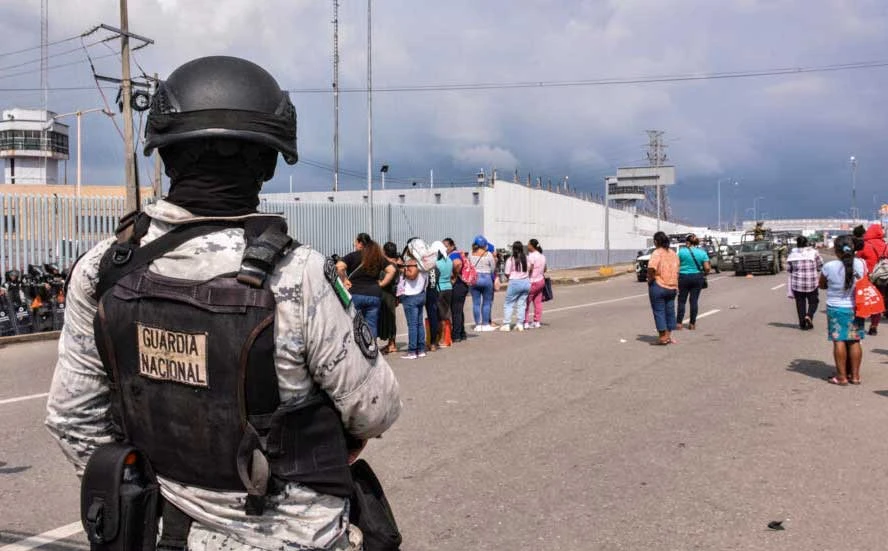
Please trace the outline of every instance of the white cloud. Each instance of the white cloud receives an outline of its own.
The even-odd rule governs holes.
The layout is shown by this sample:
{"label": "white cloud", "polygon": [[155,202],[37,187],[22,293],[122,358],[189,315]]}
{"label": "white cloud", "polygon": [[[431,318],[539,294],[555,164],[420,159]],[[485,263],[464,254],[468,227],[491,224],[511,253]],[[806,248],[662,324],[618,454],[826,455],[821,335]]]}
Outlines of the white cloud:
{"label": "white cloud", "polygon": [[454,153],[454,160],[461,166],[465,167],[467,170],[476,169],[480,167],[491,167],[496,168],[501,171],[513,171],[518,165],[518,161],[514,155],[509,151],[500,147],[494,147],[487,145],[480,145],[462,149]]}

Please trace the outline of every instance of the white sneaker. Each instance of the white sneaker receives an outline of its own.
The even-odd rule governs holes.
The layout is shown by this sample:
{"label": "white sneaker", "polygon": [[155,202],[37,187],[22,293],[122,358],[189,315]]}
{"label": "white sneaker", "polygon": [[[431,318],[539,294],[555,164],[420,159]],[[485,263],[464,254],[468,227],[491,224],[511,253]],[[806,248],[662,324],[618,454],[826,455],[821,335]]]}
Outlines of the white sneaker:
{"label": "white sneaker", "polygon": [[506,324],[503,324],[499,329],[499,331],[504,332],[508,332],[511,330],[510,325]]}
{"label": "white sneaker", "polygon": [[481,325],[475,325],[474,328],[474,332],[480,332],[484,331],[483,326]]}
{"label": "white sneaker", "polygon": [[420,352],[415,356],[418,358],[422,358],[427,356],[428,355],[424,352]]}
{"label": "white sneaker", "polygon": [[525,327],[524,324],[519,324],[516,326],[516,330],[520,332],[523,331],[524,331]]}
{"label": "white sneaker", "polygon": [[495,330],[490,324],[481,326],[481,331],[484,332],[488,332],[495,331]]}
{"label": "white sneaker", "polygon": [[534,322],[533,325],[534,328],[541,328],[541,326],[540,322]]}
{"label": "white sneaker", "polygon": [[414,360],[418,358],[419,357],[417,354],[413,353],[407,353],[409,354],[402,355],[401,358],[407,360]]}

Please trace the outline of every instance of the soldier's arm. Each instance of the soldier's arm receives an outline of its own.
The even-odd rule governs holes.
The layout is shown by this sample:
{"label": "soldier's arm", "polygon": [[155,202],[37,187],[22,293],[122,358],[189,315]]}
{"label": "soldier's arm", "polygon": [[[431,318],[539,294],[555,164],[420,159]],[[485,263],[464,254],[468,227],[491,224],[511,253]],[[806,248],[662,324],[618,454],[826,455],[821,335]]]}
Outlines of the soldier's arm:
{"label": "soldier's arm", "polygon": [[324,272],[324,258],[319,254],[313,253],[308,257],[303,277],[303,303],[304,335],[308,368],[314,380],[333,400],[349,433],[359,439],[367,439],[380,435],[394,423],[400,413],[401,405],[398,384],[390,367],[383,357],[377,354],[375,338],[372,339],[372,351],[359,345],[360,334],[355,327],[353,306],[345,307]]}
{"label": "soldier's arm", "polygon": [[73,270],[66,298],[65,324],[61,332],[58,347],[58,358],[48,398],[46,425],[80,475],[94,448],[112,441],[112,425],[109,412],[110,402],[110,392],[107,379],[95,344],[93,322],[97,309],[97,301],[92,297],[95,287],[99,260],[112,241],[110,240],[94,248],[81,258]]}

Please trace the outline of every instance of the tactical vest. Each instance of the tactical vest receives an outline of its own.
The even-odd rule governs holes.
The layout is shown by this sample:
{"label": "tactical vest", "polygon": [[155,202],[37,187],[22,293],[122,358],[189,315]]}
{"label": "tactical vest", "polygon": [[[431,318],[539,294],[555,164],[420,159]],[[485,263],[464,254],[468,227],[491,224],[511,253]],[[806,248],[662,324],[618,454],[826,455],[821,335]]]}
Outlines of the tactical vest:
{"label": "tactical vest", "polygon": [[[338,413],[323,391],[281,405],[274,359],[275,298],[268,286],[268,276],[294,246],[280,217],[253,217],[240,222],[212,221],[181,225],[149,244],[138,245],[150,222],[149,216],[139,215],[122,223],[117,240],[102,259],[97,287],[98,313],[94,322],[97,346],[111,384],[113,419],[120,438],[143,451],[157,474],[181,483],[214,490],[247,491],[247,514],[261,514],[265,497],[286,481],[298,482],[324,493],[347,498],[352,492],[352,481],[348,467],[346,437]],[[246,244],[240,272],[202,281],[179,280],[148,272],[150,262],[188,240],[233,226],[243,226]]]}

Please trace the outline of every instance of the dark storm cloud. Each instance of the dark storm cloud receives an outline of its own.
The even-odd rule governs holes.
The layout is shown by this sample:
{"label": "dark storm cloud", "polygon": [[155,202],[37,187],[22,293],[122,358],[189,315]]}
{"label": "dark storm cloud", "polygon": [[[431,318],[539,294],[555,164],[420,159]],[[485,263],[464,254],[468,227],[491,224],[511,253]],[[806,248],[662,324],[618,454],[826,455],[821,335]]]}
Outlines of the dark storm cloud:
{"label": "dark storm cloud", "polygon": [[[620,166],[641,162],[646,129],[664,129],[670,158],[678,166],[679,184],[669,191],[675,214],[702,223],[716,222],[715,181],[730,176],[741,182],[728,196],[723,183],[723,221],[733,215],[734,191],[741,218],[756,196],[765,196],[763,210],[777,216],[831,216],[851,208],[849,155],[858,156],[857,195],[861,212],[883,201],[881,175],[888,172],[880,139],[888,128],[888,112],[882,108],[888,68],[773,77],[652,84],[459,91],[377,92],[374,96],[374,164],[390,163],[392,182],[427,178],[434,169],[436,181],[471,181],[477,169],[496,167],[502,177],[510,178],[513,170],[555,181],[569,175],[571,185],[593,193],[600,192],[602,178]],[[566,0],[420,2],[389,0],[374,3],[374,85],[381,88],[409,85],[567,81],[823,65],[882,59],[888,49],[888,4],[881,0]],[[154,38],[156,43],[135,56],[146,72],[164,75],[191,57],[214,54],[238,55],[262,63],[290,90],[299,113],[299,136],[302,159],[332,166],[332,104],[330,96],[304,90],[329,88],[332,77],[332,3],[313,0],[249,2],[245,0],[129,0],[132,31]],[[366,167],[366,97],[360,93],[342,93],[341,114],[343,187],[363,187]],[[85,178],[92,183],[117,183],[121,177],[120,137],[107,119],[84,120]],[[365,84],[366,2],[341,2],[341,87],[358,89]],[[101,22],[118,24],[118,1],[98,0],[87,3],[51,3],[50,28],[52,40],[77,34]],[[0,6],[7,30],[0,38],[0,53],[39,43],[39,0]],[[293,168],[282,166],[268,190],[285,190],[290,174],[305,189],[326,189],[333,178],[328,171],[302,163]],[[103,104],[95,89],[51,93],[50,108],[61,113]],[[87,64],[52,69],[50,81],[53,87],[92,85]],[[117,76],[119,60],[102,45],[91,47],[99,72]],[[34,87],[40,83],[37,72],[5,79],[15,69],[0,69],[0,88]],[[0,104],[40,106],[42,93],[1,91]],[[39,57],[39,50],[0,58],[0,67]],[[84,56],[73,52],[54,61],[75,63]],[[53,47],[54,53],[79,45],[75,42]]]}

